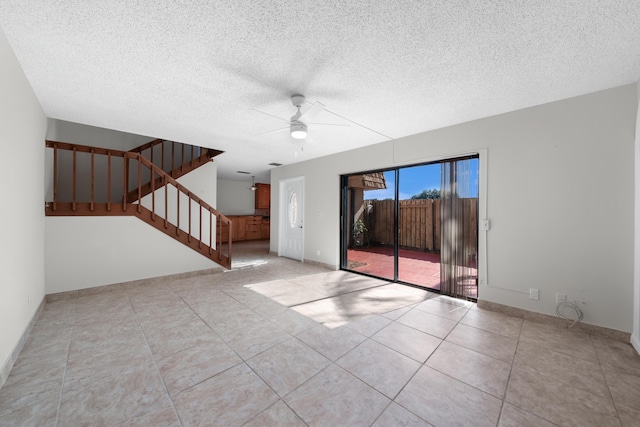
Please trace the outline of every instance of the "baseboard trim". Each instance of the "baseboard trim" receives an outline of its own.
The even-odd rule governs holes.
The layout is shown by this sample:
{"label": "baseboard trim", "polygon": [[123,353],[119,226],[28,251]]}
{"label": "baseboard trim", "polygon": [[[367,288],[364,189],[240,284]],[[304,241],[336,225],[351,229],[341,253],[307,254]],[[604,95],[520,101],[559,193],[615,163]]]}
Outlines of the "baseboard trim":
{"label": "baseboard trim", "polygon": [[315,266],[335,271],[339,270],[338,266],[328,264],[316,261],[310,260],[305,260],[304,263]]}
{"label": "baseboard trim", "polygon": [[632,345],[635,349],[638,354],[640,355],[640,338],[636,335],[631,334],[631,339],[630,341]]}
{"label": "baseboard trim", "polygon": [[[487,301],[482,300],[478,300],[477,305],[479,308],[502,313],[532,321],[542,323],[563,327],[567,327],[567,321],[557,317],[540,313]],[[632,342],[632,338],[631,333],[621,331],[600,326],[583,323],[578,323],[573,328],[594,336],[611,339],[627,343]]]}
{"label": "baseboard trim", "polygon": [[30,321],[17,344],[16,345],[13,350],[10,357],[6,360],[0,372],[0,389],[2,388],[6,381],[28,338],[32,329],[44,307],[47,299],[43,297],[38,307],[34,313]]}

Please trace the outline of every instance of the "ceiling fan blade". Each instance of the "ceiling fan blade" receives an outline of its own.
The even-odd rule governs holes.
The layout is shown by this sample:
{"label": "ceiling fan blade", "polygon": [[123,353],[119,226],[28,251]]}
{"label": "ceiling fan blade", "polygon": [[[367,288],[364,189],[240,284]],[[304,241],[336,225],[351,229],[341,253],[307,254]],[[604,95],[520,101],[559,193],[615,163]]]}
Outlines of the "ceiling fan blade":
{"label": "ceiling fan blade", "polygon": [[313,123],[309,123],[309,125],[316,126],[316,125],[325,126],[334,126],[347,127],[351,126],[348,124],[344,124],[326,123],[319,123],[311,122]]}
{"label": "ceiling fan blade", "polygon": [[282,128],[270,131],[264,132],[257,135],[263,136],[262,135],[272,134],[291,129],[288,127],[284,127],[286,128]]}
{"label": "ceiling fan blade", "polygon": [[289,124],[289,120],[276,116],[266,112],[255,109],[250,109],[250,111],[254,111],[271,117],[285,122]]}
{"label": "ceiling fan blade", "polygon": [[314,102],[297,120],[307,124],[318,114],[323,111],[325,107],[322,103],[318,102]]}

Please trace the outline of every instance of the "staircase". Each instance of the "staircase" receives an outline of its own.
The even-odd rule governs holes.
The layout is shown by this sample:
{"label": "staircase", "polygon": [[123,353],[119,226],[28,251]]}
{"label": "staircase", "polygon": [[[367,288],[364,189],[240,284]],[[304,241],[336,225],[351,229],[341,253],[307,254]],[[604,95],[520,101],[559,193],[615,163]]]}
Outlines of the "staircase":
{"label": "staircase", "polygon": [[[53,199],[45,203],[45,215],[50,216],[134,216],[224,267],[231,268],[232,228],[231,221],[176,181],[177,178],[205,164],[222,152],[216,150],[163,140],[155,140],[129,151],[122,151],[47,140],[45,145],[53,151]],[[224,229],[225,238],[221,237]]]}

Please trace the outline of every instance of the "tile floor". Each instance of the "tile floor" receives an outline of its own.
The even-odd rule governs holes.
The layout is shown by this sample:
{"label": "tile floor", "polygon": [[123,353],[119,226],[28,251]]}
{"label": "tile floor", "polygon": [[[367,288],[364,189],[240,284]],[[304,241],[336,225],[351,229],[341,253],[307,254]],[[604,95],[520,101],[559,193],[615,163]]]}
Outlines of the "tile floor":
{"label": "tile floor", "polygon": [[257,426],[629,426],[640,425],[640,356],[627,344],[479,309],[473,304],[340,271],[334,272],[268,255],[263,243],[236,246],[235,270],[179,280],[163,279],[110,287],[108,292],[87,291],[46,305],[0,394],[0,426],[190,426],[194,425]]}

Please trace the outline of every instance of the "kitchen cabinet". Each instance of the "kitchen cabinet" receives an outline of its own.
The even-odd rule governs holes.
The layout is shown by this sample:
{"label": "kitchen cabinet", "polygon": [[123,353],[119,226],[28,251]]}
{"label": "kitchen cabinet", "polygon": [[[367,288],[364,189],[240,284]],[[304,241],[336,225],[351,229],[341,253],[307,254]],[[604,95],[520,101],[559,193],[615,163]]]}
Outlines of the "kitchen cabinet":
{"label": "kitchen cabinet", "polygon": [[270,184],[263,184],[259,183],[255,185],[257,188],[255,192],[255,209],[270,209]]}
{"label": "kitchen cabinet", "polygon": [[246,217],[246,225],[245,240],[255,240],[261,238],[261,226],[262,218],[258,216]]}
{"label": "kitchen cabinet", "polygon": [[[253,215],[232,215],[227,217],[231,220],[233,229],[232,234],[233,242],[238,241],[264,239],[270,237],[270,223],[269,219],[265,219],[261,216]],[[222,227],[222,242],[228,242],[228,227],[224,225]]]}
{"label": "kitchen cabinet", "polygon": [[264,219],[263,217],[261,224],[261,238],[264,239],[269,239],[270,237],[270,220],[268,219]]}

